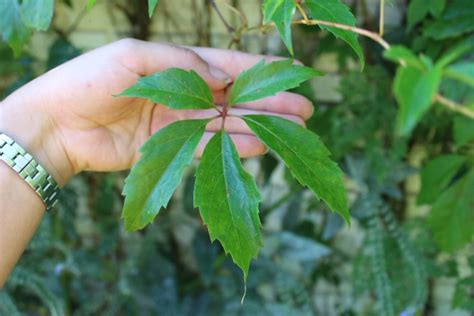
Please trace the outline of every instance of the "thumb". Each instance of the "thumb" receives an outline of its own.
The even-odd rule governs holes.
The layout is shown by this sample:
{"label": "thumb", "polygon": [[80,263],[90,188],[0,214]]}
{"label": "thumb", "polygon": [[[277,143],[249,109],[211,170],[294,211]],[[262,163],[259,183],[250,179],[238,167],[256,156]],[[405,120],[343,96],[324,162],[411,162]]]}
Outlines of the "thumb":
{"label": "thumb", "polygon": [[193,69],[203,78],[212,90],[219,90],[223,89],[232,82],[231,76],[227,74],[222,70],[214,66],[210,65],[202,58],[198,54],[193,51],[186,48],[181,48],[187,51],[185,54],[187,59],[186,64],[187,65],[183,65],[183,68]]}

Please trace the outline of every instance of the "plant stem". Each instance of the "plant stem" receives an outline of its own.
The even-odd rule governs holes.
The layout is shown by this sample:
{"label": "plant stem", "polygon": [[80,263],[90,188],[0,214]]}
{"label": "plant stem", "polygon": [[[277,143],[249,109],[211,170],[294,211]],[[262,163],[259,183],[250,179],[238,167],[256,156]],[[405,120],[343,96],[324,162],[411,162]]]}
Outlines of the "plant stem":
{"label": "plant stem", "polygon": [[303,8],[299,2],[296,2],[296,7],[303,17],[304,20],[306,21],[310,20],[309,19],[306,13]]}
{"label": "plant stem", "polygon": [[439,94],[438,93],[435,97],[435,101],[437,102],[448,109],[454,112],[456,112],[468,117],[474,120],[474,111],[471,110],[461,105],[456,102],[446,98]]}
{"label": "plant stem", "polygon": [[382,36],[384,35],[384,25],[385,7],[385,0],[381,0],[380,3],[380,12],[379,29],[379,35]]}
{"label": "plant stem", "polygon": [[210,0],[210,3],[213,8],[218,15],[221,21],[222,21],[226,28],[229,33],[233,33],[235,32],[235,28],[230,25],[227,21],[219,8],[216,3],[215,0]]}

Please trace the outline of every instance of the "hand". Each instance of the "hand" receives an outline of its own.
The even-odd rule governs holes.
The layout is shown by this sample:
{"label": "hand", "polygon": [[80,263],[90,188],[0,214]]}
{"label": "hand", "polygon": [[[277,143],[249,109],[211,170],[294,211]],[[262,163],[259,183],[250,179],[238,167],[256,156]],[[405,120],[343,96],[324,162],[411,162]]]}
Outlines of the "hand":
{"label": "hand", "polygon": [[[154,132],[177,120],[210,117],[215,115],[215,110],[173,110],[147,100],[114,96],[135,83],[140,76],[148,75],[173,67],[195,70],[201,75],[213,91],[216,104],[222,104],[229,84],[244,70],[254,65],[264,57],[231,51],[206,48],[187,48],[164,44],[159,44],[125,39],[87,53],[41,76],[7,98],[0,108],[0,126],[24,139],[25,145],[62,185],[73,175],[84,170],[99,171],[115,171],[130,168],[139,157],[138,149]],[[261,113],[283,116],[301,124],[312,115],[312,105],[306,98],[295,94],[285,92],[272,97],[232,108],[232,114]],[[241,156],[248,157],[264,153],[266,149],[239,118],[227,117],[226,129],[231,135]],[[205,136],[197,151],[197,157],[201,155],[205,144],[222,123],[215,119],[207,126]],[[26,139],[25,132],[37,136]],[[267,61],[275,57],[265,57]]]}

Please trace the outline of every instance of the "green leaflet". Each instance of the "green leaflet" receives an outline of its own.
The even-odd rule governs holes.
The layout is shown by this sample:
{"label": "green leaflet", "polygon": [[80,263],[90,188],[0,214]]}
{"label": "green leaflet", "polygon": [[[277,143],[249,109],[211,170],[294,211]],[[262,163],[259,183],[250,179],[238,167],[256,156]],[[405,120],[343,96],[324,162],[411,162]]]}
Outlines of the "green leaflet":
{"label": "green leaflet", "polygon": [[407,12],[407,22],[409,31],[418,23],[424,19],[427,15],[429,13],[436,17],[440,16],[444,9],[446,4],[446,0],[432,0],[428,3],[424,0],[412,0],[409,4]]}
{"label": "green leaflet", "polygon": [[454,139],[456,143],[458,146],[462,146],[470,142],[474,142],[474,120],[466,117],[456,117],[454,120],[454,125],[453,129],[454,135]]}
{"label": "green leaflet", "polygon": [[448,186],[452,182],[453,178],[462,166],[466,160],[465,156],[452,154],[440,156],[428,162],[421,172],[422,186],[421,191],[418,197],[418,204],[429,204],[434,202],[438,197]]}
{"label": "green leaflet", "polygon": [[214,107],[214,103],[212,93],[204,80],[193,70],[189,71],[176,68],[169,68],[171,69],[156,73],[150,76],[140,78],[136,84],[122,92],[119,96],[145,98],[157,103],[159,103],[174,109],[206,109]]}
{"label": "green leaflet", "polygon": [[295,0],[265,0],[263,5],[264,23],[274,22],[276,27],[278,30],[283,41],[291,54],[294,55],[293,47],[292,42],[292,21],[294,14],[296,10]]}
{"label": "green leaflet", "polygon": [[425,68],[423,64],[415,54],[410,50],[403,46],[393,46],[384,52],[383,56],[387,59],[392,61],[399,64],[402,60],[407,66],[413,67],[419,69],[423,69]]}
{"label": "green leaflet", "polygon": [[251,68],[241,73],[235,81],[232,87],[230,95],[229,104],[234,105],[252,101],[277,94],[279,92],[294,88],[300,85],[301,83],[321,74],[321,73],[311,68],[293,64],[293,60],[285,60],[277,61],[267,64],[262,60]]}
{"label": "green leaflet", "polygon": [[88,0],[87,5],[87,10],[91,10],[95,5],[97,1],[98,0]]}
{"label": "green leaflet", "polygon": [[464,83],[471,86],[473,89],[474,87],[474,62],[460,62],[450,66],[446,69],[445,70],[444,74],[448,77]]}
{"label": "green leaflet", "polygon": [[433,206],[428,218],[428,222],[432,228],[433,235],[436,241],[442,250],[450,252],[460,249],[471,241],[474,235],[474,207],[474,194],[474,169],[472,169],[439,197]]}
{"label": "green leaflet", "polygon": [[155,11],[156,7],[158,3],[158,0],[148,0],[148,14],[150,18],[152,17]]}
{"label": "green leaflet", "polygon": [[258,207],[261,197],[255,182],[251,175],[246,172],[242,166],[236,148],[228,134],[222,131],[215,134],[206,147],[197,171],[194,195],[194,205],[199,208],[203,221],[207,225],[211,239],[220,241],[226,253],[230,253],[234,261],[243,271],[245,281],[247,278],[251,259],[257,256],[262,245],[261,232],[261,225],[258,213]]}
{"label": "green leaflet", "polygon": [[474,2],[470,0],[451,0],[447,2],[447,6],[441,17],[424,27],[424,35],[438,40],[455,37],[474,31],[474,23],[471,21],[474,14]]}
{"label": "green leaflet", "polygon": [[0,0],[0,10],[1,14],[0,23],[0,30],[3,40],[7,42],[14,52],[14,53],[17,58],[20,54],[25,44],[28,40],[31,34],[30,29],[26,26],[24,24],[21,17],[21,13],[19,4],[17,0]]}
{"label": "green leaflet", "polygon": [[[356,20],[347,5],[338,0],[326,0],[322,1],[318,0],[306,0],[304,3],[309,10],[311,18],[321,20],[343,24],[351,26],[356,26]],[[352,47],[352,49],[356,52],[361,62],[363,68],[365,64],[365,60],[363,52],[355,33],[329,26],[319,25],[321,29],[329,31],[335,36],[343,40]]]}
{"label": "green leaflet", "polygon": [[403,136],[408,136],[421,118],[428,110],[437,91],[442,77],[442,69],[439,67],[434,67],[425,71],[412,67],[409,66],[405,67],[399,67],[394,84],[394,92],[400,106],[397,119],[397,133]]}
{"label": "green leaflet", "polygon": [[54,0],[24,0],[21,7],[21,10],[23,21],[28,27],[43,31],[45,31],[49,28],[54,12]]}
{"label": "green leaflet", "polygon": [[130,174],[126,180],[124,189],[125,201],[123,216],[127,230],[138,230],[152,222],[162,207],[166,207],[174,191],[181,181],[184,170],[191,162],[198,144],[204,133],[205,127],[209,120],[188,120],[176,122],[160,130],[149,139],[141,149],[142,157],[132,169]]}
{"label": "green leaflet", "polygon": [[274,116],[252,115],[246,115],[242,118],[261,141],[281,157],[295,178],[303,185],[307,186],[320,198],[326,202],[330,209],[338,213],[345,219],[347,223],[350,223],[350,216],[347,203],[347,199],[343,181],[343,174],[339,167],[329,157],[330,153],[322,143],[317,135],[295,123],[279,117]]}

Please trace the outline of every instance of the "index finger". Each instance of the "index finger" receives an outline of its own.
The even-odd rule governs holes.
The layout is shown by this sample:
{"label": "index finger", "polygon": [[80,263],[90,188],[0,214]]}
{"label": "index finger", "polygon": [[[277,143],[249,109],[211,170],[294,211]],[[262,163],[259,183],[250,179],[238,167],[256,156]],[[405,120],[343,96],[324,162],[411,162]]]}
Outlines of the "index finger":
{"label": "index finger", "polygon": [[234,79],[243,71],[253,66],[263,59],[265,62],[269,62],[286,59],[285,58],[276,56],[270,56],[255,54],[251,54],[233,50],[211,48],[193,47],[187,47],[199,55],[209,64],[222,70]]}

